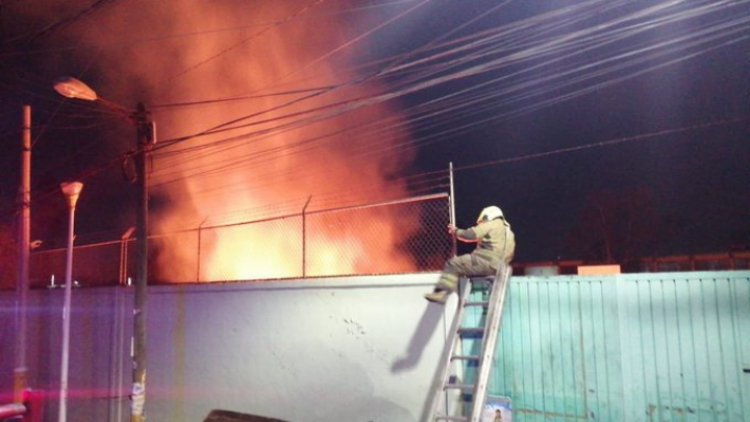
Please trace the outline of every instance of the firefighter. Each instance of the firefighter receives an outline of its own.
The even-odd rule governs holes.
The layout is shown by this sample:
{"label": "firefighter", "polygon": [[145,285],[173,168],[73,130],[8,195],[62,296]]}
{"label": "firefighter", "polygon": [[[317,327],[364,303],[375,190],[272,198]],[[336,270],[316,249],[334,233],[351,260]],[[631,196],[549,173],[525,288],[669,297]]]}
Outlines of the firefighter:
{"label": "firefighter", "polygon": [[450,294],[458,289],[459,277],[484,276],[495,275],[501,262],[510,263],[513,258],[515,247],[514,235],[500,208],[496,206],[488,206],[482,210],[477,219],[477,225],[465,230],[449,224],[448,231],[458,239],[464,242],[477,243],[476,248],[471,253],[453,257],[447,261],[433,292],[424,295],[427,300],[435,303],[444,304]]}

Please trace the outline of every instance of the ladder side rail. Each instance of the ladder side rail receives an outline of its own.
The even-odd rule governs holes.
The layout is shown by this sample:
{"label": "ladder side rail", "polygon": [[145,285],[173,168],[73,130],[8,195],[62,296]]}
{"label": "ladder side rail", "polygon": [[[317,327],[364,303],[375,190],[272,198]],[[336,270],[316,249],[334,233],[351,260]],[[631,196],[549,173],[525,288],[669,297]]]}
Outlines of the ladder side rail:
{"label": "ladder side rail", "polygon": [[489,377],[501,324],[505,298],[511,272],[511,267],[502,262],[497,272],[491,294],[488,312],[483,339],[482,352],[480,359],[475,390],[473,396],[473,401],[470,422],[480,422],[486,399]]}
{"label": "ladder side rail", "polygon": [[430,393],[431,397],[431,403],[425,416],[422,422],[432,422],[434,421],[441,403],[441,398],[446,395],[444,387],[452,361],[452,357],[457,345],[461,340],[458,331],[463,319],[464,305],[471,293],[471,280],[466,280],[460,291],[457,307],[450,329],[448,333],[449,337],[443,349],[443,353],[440,359],[440,365],[435,375]]}

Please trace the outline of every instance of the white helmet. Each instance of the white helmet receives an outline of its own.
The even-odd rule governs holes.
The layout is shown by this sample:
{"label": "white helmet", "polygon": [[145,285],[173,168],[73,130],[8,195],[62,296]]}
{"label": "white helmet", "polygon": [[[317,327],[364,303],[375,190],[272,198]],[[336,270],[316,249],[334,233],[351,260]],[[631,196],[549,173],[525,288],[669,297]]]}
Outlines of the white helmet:
{"label": "white helmet", "polygon": [[504,218],[503,212],[499,207],[495,206],[490,206],[483,209],[480,213],[477,219],[477,223],[485,221],[490,221],[499,218]]}

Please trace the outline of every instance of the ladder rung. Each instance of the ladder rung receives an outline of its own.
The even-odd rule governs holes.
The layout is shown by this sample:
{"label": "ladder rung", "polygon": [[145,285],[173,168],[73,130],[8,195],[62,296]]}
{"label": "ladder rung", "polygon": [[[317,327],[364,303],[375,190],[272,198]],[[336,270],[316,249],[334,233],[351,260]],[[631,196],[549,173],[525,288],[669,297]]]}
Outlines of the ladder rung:
{"label": "ladder rung", "polygon": [[[434,386],[429,422],[445,421],[464,422],[472,421],[481,415],[487,392],[487,380],[491,369],[492,357],[497,340],[507,287],[511,272],[510,266],[501,265],[494,277],[471,277],[466,280],[462,280],[459,305],[451,325],[449,338],[441,358],[441,363],[447,365],[440,368],[437,375],[449,378]],[[466,370],[473,366],[476,373],[476,380],[462,380],[455,375],[448,375],[453,366],[464,366]],[[462,354],[459,350],[467,341],[478,342],[481,350],[478,355]],[[447,415],[448,399],[460,401],[457,410],[464,410],[455,416]],[[472,307],[483,315],[476,323],[464,319],[464,314],[471,316],[476,312],[466,310]]]}
{"label": "ladder rung", "polygon": [[486,307],[490,304],[489,303],[488,301],[481,301],[477,302],[466,302],[464,306],[467,307],[480,307],[478,306]]}
{"label": "ladder rung", "polygon": [[444,385],[444,389],[452,389],[469,390],[473,390],[476,386],[472,384],[449,384],[451,383]]}
{"label": "ladder rung", "polygon": [[483,334],[484,332],[484,328],[467,328],[463,327],[458,329],[459,334]]}
{"label": "ladder rung", "polygon": [[437,415],[434,420],[437,421],[447,421],[462,422],[470,420],[467,417],[463,416],[457,416]]}
{"label": "ladder rung", "polygon": [[471,360],[478,361],[481,357],[477,355],[454,355],[450,358],[453,360]]}

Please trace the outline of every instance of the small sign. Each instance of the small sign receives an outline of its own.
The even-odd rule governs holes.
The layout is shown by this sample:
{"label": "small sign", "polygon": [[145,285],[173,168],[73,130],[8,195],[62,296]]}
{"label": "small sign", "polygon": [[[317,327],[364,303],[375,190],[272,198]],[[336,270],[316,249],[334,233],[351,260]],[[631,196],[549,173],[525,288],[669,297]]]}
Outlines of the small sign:
{"label": "small sign", "polygon": [[617,275],[621,273],[620,265],[588,265],[584,266],[578,266],[578,275],[585,276],[596,276]]}
{"label": "small sign", "polygon": [[512,407],[510,398],[506,397],[494,397],[490,396],[487,400],[482,415],[481,422],[512,422]]}

